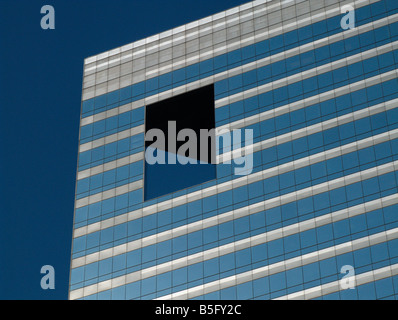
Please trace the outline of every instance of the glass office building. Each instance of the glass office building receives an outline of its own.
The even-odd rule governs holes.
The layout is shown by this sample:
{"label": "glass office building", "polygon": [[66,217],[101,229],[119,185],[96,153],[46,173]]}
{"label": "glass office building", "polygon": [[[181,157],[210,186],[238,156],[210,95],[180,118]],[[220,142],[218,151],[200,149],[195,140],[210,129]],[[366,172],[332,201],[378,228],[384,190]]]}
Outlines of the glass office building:
{"label": "glass office building", "polygon": [[[273,0],[258,0],[98,55],[85,59],[69,299],[394,299],[398,297],[398,31],[398,0]],[[186,109],[193,106],[192,94],[204,88],[212,95],[208,110],[213,111],[216,129],[253,129],[253,169],[245,175],[235,175],[233,166],[221,162],[201,178],[177,186],[160,175],[168,171],[154,171],[145,164],[145,132],[156,113],[152,107],[184,96]],[[164,186],[160,191],[152,190],[157,181]],[[354,11],[344,9],[343,5],[350,5]]]}

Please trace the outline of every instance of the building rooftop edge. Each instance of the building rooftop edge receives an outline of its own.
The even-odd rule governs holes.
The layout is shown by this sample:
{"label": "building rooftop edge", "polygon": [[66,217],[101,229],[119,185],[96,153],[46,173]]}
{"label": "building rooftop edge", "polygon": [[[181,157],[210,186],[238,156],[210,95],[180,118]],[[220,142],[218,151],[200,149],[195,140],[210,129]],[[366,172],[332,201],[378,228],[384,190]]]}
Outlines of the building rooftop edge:
{"label": "building rooftop edge", "polygon": [[124,52],[161,39],[180,32],[209,22],[224,17],[246,10],[265,3],[275,1],[273,0],[254,0],[256,1],[251,1],[224,11],[214,14],[208,16],[185,24],[156,34],[133,42],[119,47],[102,52],[84,59],[84,65],[86,65],[102,59],[106,58],[110,56]]}

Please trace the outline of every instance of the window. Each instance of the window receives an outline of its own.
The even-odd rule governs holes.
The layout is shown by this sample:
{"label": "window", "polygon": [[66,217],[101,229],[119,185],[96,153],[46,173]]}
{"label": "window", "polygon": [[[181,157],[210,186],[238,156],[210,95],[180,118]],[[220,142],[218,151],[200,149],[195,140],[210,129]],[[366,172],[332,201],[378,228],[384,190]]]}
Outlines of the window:
{"label": "window", "polygon": [[[215,179],[216,175],[214,134],[209,131],[215,128],[214,85],[211,85],[195,90],[146,106],[146,115],[145,124],[146,136],[145,147],[146,151],[144,199],[148,200]],[[182,129],[189,129],[193,136],[188,135],[177,138]],[[200,135],[202,128],[210,132],[206,138]],[[200,148],[201,144],[206,142],[207,137],[207,148]],[[207,151],[207,157],[203,151]],[[148,134],[150,130],[153,134]]]}

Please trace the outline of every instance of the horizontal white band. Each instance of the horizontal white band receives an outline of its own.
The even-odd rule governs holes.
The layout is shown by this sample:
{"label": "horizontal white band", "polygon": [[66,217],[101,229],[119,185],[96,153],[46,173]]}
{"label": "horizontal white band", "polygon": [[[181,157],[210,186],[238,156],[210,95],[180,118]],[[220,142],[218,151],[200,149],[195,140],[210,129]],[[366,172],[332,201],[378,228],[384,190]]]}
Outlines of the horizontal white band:
{"label": "horizontal white band", "polygon": [[[297,169],[358,150],[380,143],[397,138],[398,134],[398,128],[397,129],[357,141],[323,152],[322,152],[300,159],[275,167],[264,170],[250,175],[246,177],[240,178],[222,183],[205,189],[200,192],[195,192],[182,197],[177,198],[174,200],[167,200],[156,205],[137,210],[98,222],[82,227],[75,229],[73,237],[76,238],[94,232],[108,228],[123,223],[130,221],[168,209],[173,205],[179,205],[193,201],[222,192],[230,190],[234,187],[237,187],[265,179],[270,177]],[[282,204],[286,195],[285,195],[280,197]]]}
{"label": "horizontal white band", "polygon": [[290,259],[243,273],[195,287],[155,299],[157,300],[177,300],[190,299],[212,292],[240,284],[258,279],[295,268],[350,252],[398,238],[398,228],[388,230],[376,234],[351,241],[338,245]]}
{"label": "horizontal white band", "polygon": [[[313,299],[333,293],[337,292],[342,290],[341,280],[340,280],[327,283],[301,291],[297,292],[274,299],[275,300],[309,300]],[[356,287],[362,285],[398,275],[398,264],[388,266],[370,271],[353,276],[353,281]]]}
{"label": "horizontal white band", "polygon": [[[217,108],[261,94],[304,80],[345,66],[389,52],[398,49],[398,41],[397,41],[378,47],[332,62],[314,68],[306,71],[300,72],[291,76],[268,83],[264,85],[235,94],[215,101],[215,107]],[[85,143],[79,146],[79,153],[111,143],[128,137],[134,135],[144,132],[144,125],[133,128]]]}
{"label": "horizontal white band", "polygon": [[[193,261],[197,262],[206,260],[210,257],[218,256],[230,253],[235,248],[244,249],[253,245],[257,245],[314,228],[379,209],[388,206],[393,205],[398,203],[398,193],[390,196],[385,197],[344,209],[312,219],[307,220],[255,236],[247,238],[205,251],[202,253],[189,256],[173,261],[173,267],[178,268],[179,265],[190,265]],[[165,241],[193,232],[216,225],[237,219],[256,213],[256,210],[250,211],[246,209],[229,212],[184,226],[163,232],[108,249],[103,250],[81,257],[72,260],[72,269],[102,260]]]}
{"label": "horizontal white band", "polygon": [[[332,4],[323,10],[313,10],[309,0],[291,4],[292,6],[305,7],[309,14],[303,14],[304,18],[298,17],[289,13],[283,14],[280,10],[280,3],[273,4],[268,8],[261,8],[261,12],[243,13],[242,17],[233,17],[228,27],[216,22],[210,27],[205,26],[202,32],[192,34],[185,38],[184,32],[179,36],[173,36],[173,41],[164,42],[165,49],[170,51],[169,55],[174,58],[169,62],[162,62],[166,53],[159,50],[161,46],[149,48],[135,48],[129,52],[121,53],[114,50],[120,57],[111,58],[107,52],[101,55],[106,59],[97,63],[101,67],[87,66],[84,79],[83,101],[154,77],[195,63],[209,59],[226,52],[241,48],[246,46],[314,23],[341,14],[341,7],[346,3],[358,8],[380,0],[360,0],[351,2]],[[185,51],[185,55],[180,52],[186,41],[195,39],[198,41],[190,49]],[[219,33],[217,43],[213,40],[205,38],[212,34],[212,28]],[[259,23],[254,23],[250,26],[243,27],[245,22],[258,18],[264,20]],[[121,62],[126,64],[133,62],[127,71],[125,66],[122,74],[120,67]],[[106,72],[102,77],[98,76],[102,71]],[[185,26],[178,27],[183,31]],[[200,48],[201,43],[206,48]],[[140,40],[142,44],[147,40]],[[196,51],[201,52],[198,56]],[[270,11],[272,6],[274,12]],[[93,74],[97,71],[97,75]]]}
{"label": "horizontal white band", "polygon": [[[367,117],[396,108],[398,105],[398,98],[367,108],[363,109],[335,118],[284,134],[276,137],[261,141],[250,146],[254,152],[256,152],[270,148],[280,144],[296,140],[300,138],[326,130],[354,121]],[[97,194],[80,199],[75,201],[75,207],[78,208],[104,200],[141,188],[143,185],[142,179],[141,181],[132,183],[131,186],[127,185],[108,190]],[[229,161],[232,159],[239,158],[242,153],[244,155],[246,146],[217,156],[217,163],[221,163]],[[232,180],[230,184],[231,184],[236,180]]]}
{"label": "horizontal white band", "polygon": [[[379,233],[354,240],[296,257],[235,275],[191,288],[155,299],[158,300],[179,300],[190,299],[212,292],[217,291],[243,283],[251,281],[312,263],[364,248],[398,238],[398,227],[387,231],[383,231]],[[170,267],[166,269],[157,269],[161,266],[157,266],[158,268],[147,270],[142,270],[135,273],[125,275],[78,289],[74,290],[70,292],[70,299],[77,299],[134,282],[153,276],[160,273],[169,271],[175,269]]]}
{"label": "horizontal white band", "polygon": [[[228,129],[230,130],[243,128],[250,125],[282,115],[286,113],[294,111],[344,95],[349,93],[355,91],[387,81],[398,77],[398,69],[397,69],[369,78],[332,90],[289,104],[255,115],[218,127],[217,130]],[[83,179],[88,177],[132,163],[137,161],[144,160],[144,153],[142,152],[119,159],[78,172],[77,176],[77,180]]]}

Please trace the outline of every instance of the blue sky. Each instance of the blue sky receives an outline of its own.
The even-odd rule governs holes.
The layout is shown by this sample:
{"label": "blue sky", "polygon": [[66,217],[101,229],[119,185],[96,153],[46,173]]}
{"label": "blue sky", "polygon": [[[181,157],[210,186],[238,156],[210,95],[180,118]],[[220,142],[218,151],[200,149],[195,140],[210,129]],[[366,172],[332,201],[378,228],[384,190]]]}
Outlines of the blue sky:
{"label": "blue sky", "polygon": [[[233,7],[249,1],[235,0],[84,0],[41,1],[33,0],[0,0],[0,299],[67,299],[75,185],[83,60],[88,57]],[[47,4],[55,7],[55,30],[42,30],[40,26],[40,8]],[[40,286],[41,275],[40,270],[43,265],[52,265],[55,269],[55,290],[42,290]]]}

